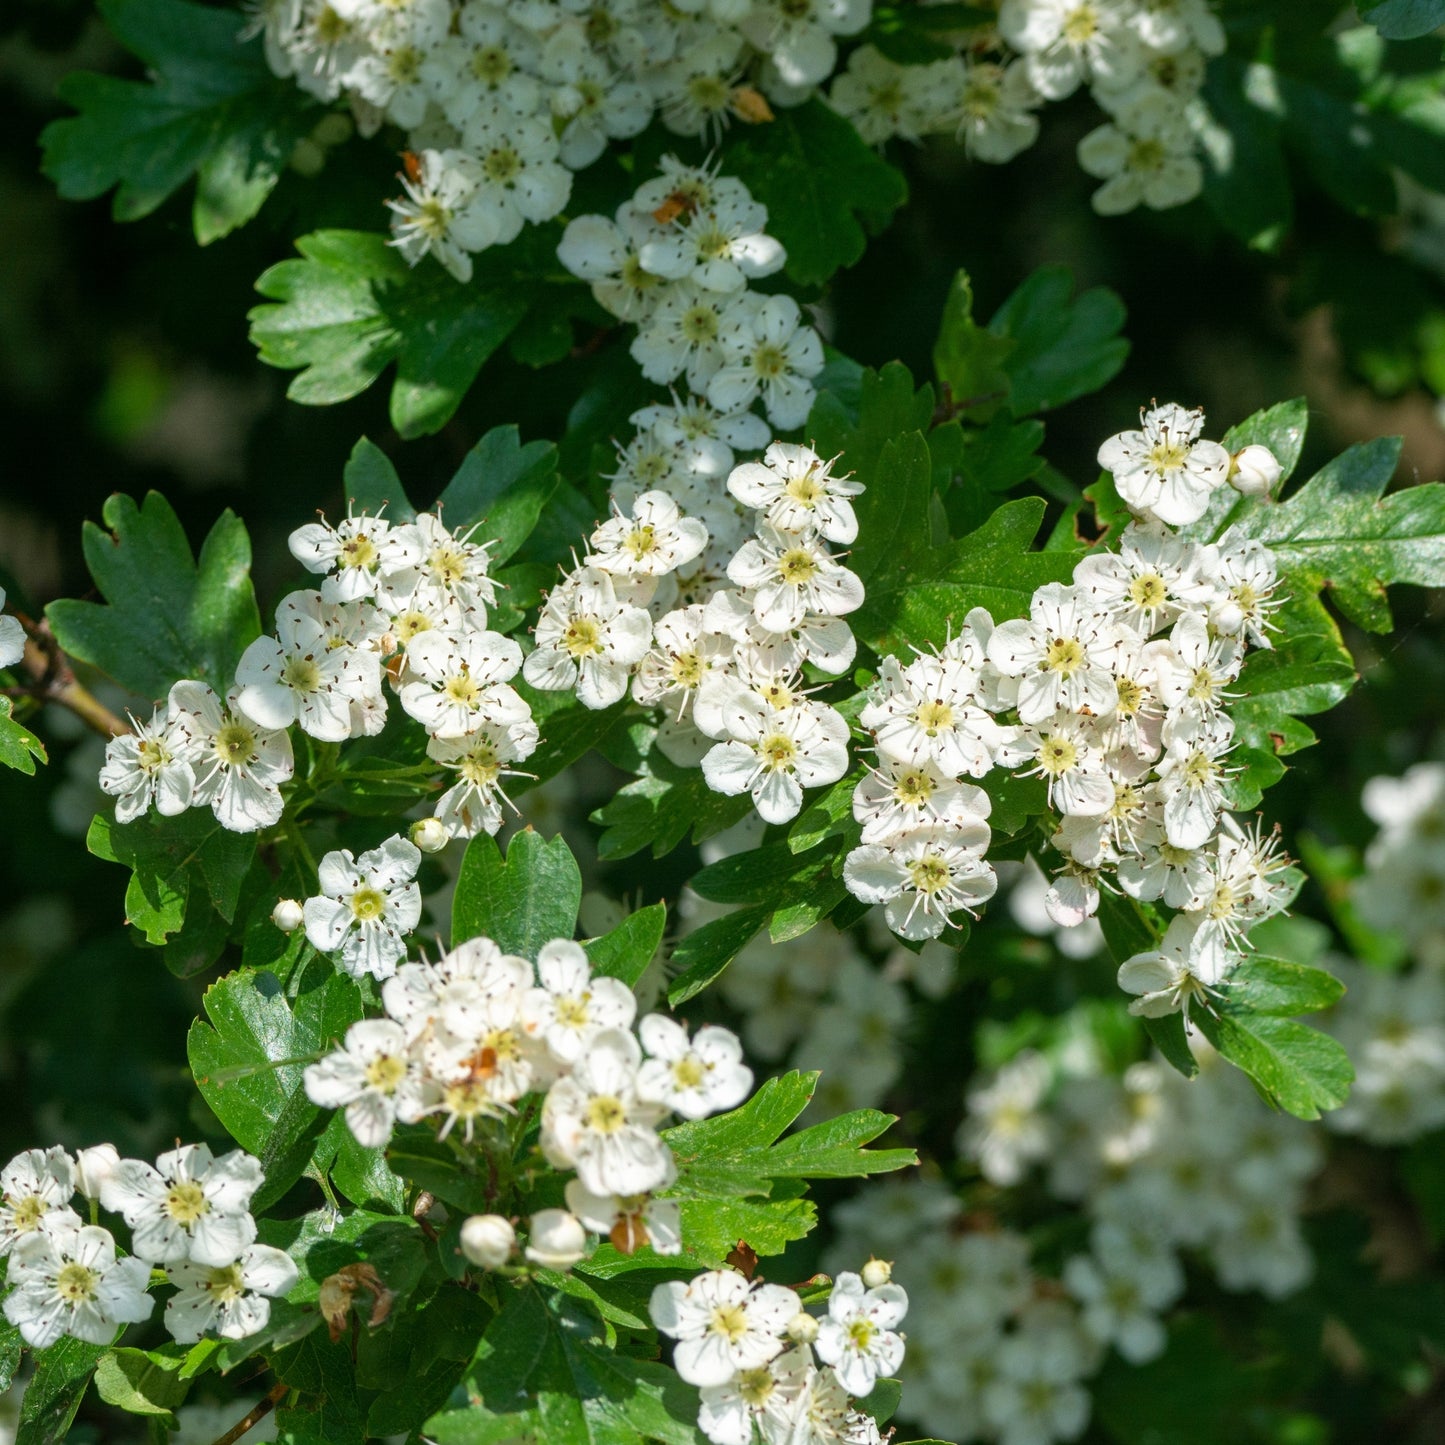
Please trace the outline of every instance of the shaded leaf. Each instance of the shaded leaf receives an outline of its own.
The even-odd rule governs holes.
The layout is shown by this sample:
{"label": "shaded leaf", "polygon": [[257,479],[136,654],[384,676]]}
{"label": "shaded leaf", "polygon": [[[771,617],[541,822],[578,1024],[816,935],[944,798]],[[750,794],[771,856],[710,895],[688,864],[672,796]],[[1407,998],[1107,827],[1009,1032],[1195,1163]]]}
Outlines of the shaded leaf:
{"label": "shaded leaf", "polygon": [[560,837],[545,841],[529,828],[512,836],[504,858],[494,839],[484,834],[473,838],[466,849],[452,903],[452,945],[480,936],[491,937],[503,951],[534,959],[543,944],[555,938],[573,938],[582,890],[580,871],[564,839]]}

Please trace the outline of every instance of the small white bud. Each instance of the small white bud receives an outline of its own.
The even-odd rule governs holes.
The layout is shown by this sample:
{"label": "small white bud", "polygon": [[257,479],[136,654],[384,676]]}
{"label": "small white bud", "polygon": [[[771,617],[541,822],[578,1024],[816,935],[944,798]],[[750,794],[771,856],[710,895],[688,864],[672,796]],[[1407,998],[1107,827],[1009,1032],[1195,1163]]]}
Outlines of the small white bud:
{"label": "small white bud", "polygon": [[301,926],[305,920],[302,904],[295,899],[280,899],[271,914],[272,921],[282,932],[291,933]]}
{"label": "small white bud", "polygon": [[75,1180],[78,1191],[88,1200],[99,1200],[104,1184],[121,1160],[116,1147],[107,1143],[77,1151]]}
{"label": "small white bud", "polygon": [[859,1273],[866,1289],[876,1289],[891,1282],[893,1265],[891,1261],[870,1258]]}
{"label": "small white bud", "polygon": [[819,1323],[816,1317],[801,1309],[787,1326],[786,1335],[797,1344],[813,1344],[819,1333]]}
{"label": "small white bud", "polygon": [[510,1222],[499,1214],[473,1215],[462,1224],[460,1232],[460,1245],[463,1255],[473,1264],[486,1269],[498,1269],[507,1263],[515,1247],[515,1232]]}
{"label": "small white bud", "polygon": [[545,1209],[531,1216],[529,1231],[530,1238],[525,1250],[526,1257],[534,1263],[551,1269],[566,1270],[588,1254],[586,1231],[579,1219],[569,1211],[558,1209]]}
{"label": "small white bud", "polygon": [[409,836],[412,843],[423,853],[436,853],[444,850],[450,841],[450,835],[444,825],[435,817],[414,821],[409,830]]}
{"label": "small white bud", "polygon": [[1252,443],[1232,456],[1229,480],[1231,485],[1243,495],[1253,497],[1267,496],[1281,479],[1282,467],[1271,451],[1262,445]]}

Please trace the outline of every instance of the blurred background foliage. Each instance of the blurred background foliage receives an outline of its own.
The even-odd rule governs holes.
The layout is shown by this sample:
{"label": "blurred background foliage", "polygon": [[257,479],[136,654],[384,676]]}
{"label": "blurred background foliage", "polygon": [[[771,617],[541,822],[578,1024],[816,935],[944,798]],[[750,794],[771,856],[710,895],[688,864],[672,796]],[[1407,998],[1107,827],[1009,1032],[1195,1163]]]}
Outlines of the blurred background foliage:
{"label": "blurred background foliage", "polygon": [[[37,135],[65,109],[54,96],[59,78],[76,67],[139,75],[83,0],[8,0],[0,12],[0,419],[7,442],[0,482],[0,577],[16,605],[33,614],[54,596],[87,594],[80,530],[111,492],[164,491],[197,540],[225,505],[238,510],[252,532],[263,614],[296,579],[283,539],[318,507],[340,509],[342,463],[363,432],[391,454],[416,502],[431,498],[489,426],[517,422],[524,439],[559,436],[582,388],[630,365],[616,336],[539,375],[498,357],[439,434],[402,445],[387,421],[385,385],[340,406],[306,409],[284,399],[287,376],[259,364],[244,321],[261,270],[292,253],[291,238],[324,225],[378,229],[393,160],[381,146],[354,139],[329,153],[323,184],[290,173],[253,224],[203,249],[194,243],[185,191],[140,222],[117,226],[105,201],[65,203],[38,170]],[[1274,400],[1305,394],[1312,418],[1302,474],[1356,440],[1395,432],[1405,436],[1398,485],[1445,476],[1445,203],[1399,176],[1396,214],[1353,214],[1300,158],[1290,155],[1294,224],[1254,249],[1221,228],[1203,199],[1176,211],[1098,218],[1072,151],[1098,116],[1084,100],[1050,108],[1041,142],[1007,167],[972,166],[950,145],[896,150],[912,199],[857,267],[837,277],[822,299],[822,319],[836,347],[868,366],[899,358],[923,379],[949,282],[965,267],[985,318],[1035,266],[1066,264],[1082,286],[1109,285],[1126,303],[1132,355],[1107,389],[1049,415],[1046,451],[1053,466],[1080,487],[1093,481],[1098,440],[1124,427],[1151,396],[1206,407],[1212,434]],[[115,1142],[123,1152],[149,1152],[206,1126],[185,1066],[184,1037],[205,980],[177,980],[118,928],[126,874],[86,855],[81,839],[94,806],[98,744],[62,718],[45,719],[52,761],[38,778],[0,777],[0,1073],[0,1158],[39,1142]],[[1357,802],[1360,781],[1433,754],[1445,699],[1445,600],[1410,590],[1397,596],[1398,632],[1384,640],[1349,634],[1366,683],[1344,706],[1314,722],[1324,744],[1299,756],[1267,805],[1290,838],[1362,846],[1371,832]],[[982,928],[965,956],[966,982],[911,1050],[915,1083],[936,1068],[955,1112],[959,1071],[953,1020],[986,1006],[1004,1016],[1054,1008],[1096,986]],[[1438,1417],[1420,1407],[1402,1438],[1437,1439]],[[946,1142],[953,1116],[915,1121],[923,1134]],[[1339,1440],[1383,1438],[1351,1432],[1349,1399],[1341,1398]],[[606,882],[621,893],[643,881],[623,865]],[[1339,9],[1300,0],[1302,25]],[[1289,1440],[1323,1439],[1304,1423]]]}

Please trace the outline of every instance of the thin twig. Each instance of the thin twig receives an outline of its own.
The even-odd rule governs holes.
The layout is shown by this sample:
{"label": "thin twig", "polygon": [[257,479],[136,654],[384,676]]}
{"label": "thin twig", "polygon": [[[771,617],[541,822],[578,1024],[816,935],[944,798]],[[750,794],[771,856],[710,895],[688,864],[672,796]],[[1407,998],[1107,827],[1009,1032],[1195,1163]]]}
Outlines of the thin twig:
{"label": "thin twig", "polygon": [[290,1387],[284,1383],[279,1383],[234,1426],[213,1443],[215,1445],[233,1445],[279,1404],[286,1395]]}
{"label": "thin twig", "polygon": [[74,713],[89,727],[107,738],[129,733],[132,729],[77,681],[68,659],[57,643],[46,621],[36,621],[17,611],[16,615],[26,632],[25,648],[20,667],[34,681],[24,689],[25,694],[41,701],[56,703]]}

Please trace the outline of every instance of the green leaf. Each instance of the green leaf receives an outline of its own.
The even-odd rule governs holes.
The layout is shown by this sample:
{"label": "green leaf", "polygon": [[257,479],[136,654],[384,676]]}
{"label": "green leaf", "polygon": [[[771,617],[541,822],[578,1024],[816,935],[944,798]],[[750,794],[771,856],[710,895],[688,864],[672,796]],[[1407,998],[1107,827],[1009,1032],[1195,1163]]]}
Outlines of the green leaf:
{"label": "green leaf", "polygon": [[862,257],[868,239],[862,221],[876,231],[907,198],[905,178],[862,141],[853,125],[816,97],[799,106],[780,109],[774,121],[745,128],[734,128],[722,160],[727,174],[738,176],[769,210],[768,231],[787,248],[786,275],[803,286],[820,285],[841,268],[853,265]]}
{"label": "green leaf", "polygon": [[[1102,892],[1097,916],[1111,957],[1117,966],[1138,953],[1155,950],[1158,946],[1158,936],[1138,903],[1117,893]],[[1198,1064],[1190,1048],[1182,1015],[1174,1014],[1155,1019],[1146,1018],[1141,1020],[1152,1041],[1169,1064],[1188,1079],[1198,1074]]]}
{"label": "green leaf", "polygon": [[[932,423],[935,396],[928,385],[915,391],[913,379],[907,368],[895,360],[878,371],[863,370],[859,376],[856,406],[848,404],[841,393],[823,389],[808,418],[806,432],[823,456],[842,455],[844,468],[856,472],[866,484],[875,474],[883,448],[904,432],[926,432]],[[860,542],[878,524],[893,526],[893,509],[883,499],[865,492],[854,504],[856,514],[868,520],[868,527],[860,525]]]}
{"label": "green leaf", "polygon": [[189,1381],[180,1377],[180,1371],[185,1361],[185,1354],[168,1355],[157,1351],[124,1348],[108,1350],[98,1362],[95,1374],[96,1389],[102,1400],[129,1413],[170,1418],[175,1407],[183,1403],[189,1390]]}
{"label": "green leaf", "polygon": [[1035,589],[1048,582],[1070,580],[1074,560],[1068,553],[1031,551],[1047,506],[1042,498],[1025,497],[1008,502],[996,509],[981,527],[961,539],[928,550],[904,573],[873,581],[865,605],[851,618],[856,632],[879,652],[904,652],[912,645],[923,646],[946,637],[950,626],[959,627],[970,609],[983,606],[996,618],[1027,616]]}
{"label": "green leaf", "polygon": [[1233,453],[1249,445],[1263,445],[1272,452],[1282,469],[1282,480],[1289,480],[1296,468],[1302,453],[1308,425],[1308,404],[1306,398],[1298,397],[1257,412],[1230,429],[1223,438],[1223,445]]}
{"label": "green leaf", "polygon": [[233,833],[222,826],[208,809],[192,809],[169,819],[150,812],[125,825],[117,824],[104,814],[94,816],[86,840],[88,850],[97,857],[123,864],[134,871],[125,898],[126,921],[141,929],[149,943],[160,945],[182,928],[195,884],[199,884],[208,903],[228,924],[234,918],[243,882],[256,850],[256,835]]}
{"label": "green leaf", "polygon": [[1201,1010],[1194,1014],[1195,1021],[1220,1054],[1250,1076],[1268,1100],[1299,1119],[1313,1119],[1343,1103],[1355,1073],[1343,1048],[1332,1037],[1291,1019],[1265,1015],[1224,1012],[1213,1015]]}
{"label": "green leaf", "polygon": [[290,1001],[274,975],[245,968],[225,976],[207,990],[202,1001],[209,1023],[197,1019],[188,1035],[188,1060],[203,1098],[239,1144],[260,1159],[267,1179],[253,1206],[258,1213],[299,1178],[310,1159],[312,1141],[321,1128],[321,1112],[305,1097],[303,1068],[326,1052],[364,1012],[356,982],[336,971],[328,959],[316,959],[300,981],[304,991]]}
{"label": "green leaf", "polygon": [[521,1284],[508,1290],[500,1315],[490,1325],[463,1380],[445,1409],[426,1422],[423,1433],[443,1445],[495,1445],[525,1437],[555,1445],[628,1445],[646,1440],[665,1445],[698,1445],[696,1390],[683,1384],[673,1371],[657,1364],[636,1360],[604,1347],[602,1322],[582,1303],[558,1292]]}
{"label": "green leaf", "polygon": [[935,373],[945,390],[945,398],[954,409],[986,418],[1008,399],[1011,381],[1004,362],[1013,348],[1011,340],[977,324],[973,316],[974,301],[970,276],[961,269],[955,276],[948,295],[932,355]]}
{"label": "green leaf", "polygon": [[512,836],[504,859],[494,839],[482,833],[468,844],[454,893],[452,913],[452,945],[483,935],[492,938],[503,951],[534,959],[542,945],[552,939],[571,939],[574,935],[582,888],[579,869],[563,837],[545,841],[529,828]]}
{"label": "green leaf", "polygon": [[0,1389],[8,1391],[20,1366],[23,1350],[23,1341],[16,1326],[0,1317]]}
{"label": "green leaf", "polygon": [[666,906],[662,903],[656,903],[630,914],[608,933],[584,943],[595,975],[615,978],[634,988],[660,948],[666,924]]}
{"label": "green leaf", "polygon": [[[867,488],[856,504],[860,531],[847,563],[869,587],[906,574],[916,555],[927,551],[930,540],[929,506],[932,495],[932,466],[928,444],[920,431],[915,430],[886,441],[874,465],[857,473]],[[849,453],[844,452],[844,463],[850,463]]]}
{"label": "green leaf", "polygon": [[1251,99],[1251,80],[1259,73],[1234,56],[1220,56],[1208,66],[1203,94],[1214,123],[1204,131],[1204,200],[1219,224],[1247,245],[1260,250],[1274,250],[1293,224],[1293,200],[1278,116]]}
{"label": "green leaf", "polygon": [[493,1212],[497,1201],[497,1179],[487,1170],[485,1150],[460,1152],[447,1141],[438,1141],[434,1129],[407,1129],[398,1131],[386,1151],[389,1166],[412,1185],[430,1192],[445,1203],[467,1213]]}
{"label": "green leaf", "polygon": [[1270,957],[1249,954],[1230,974],[1223,1007],[1225,1011],[1289,1017],[1328,1008],[1343,996],[1345,989],[1341,981],[1324,970]]}
{"label": "green leaf", "polygon": [[152,80],[140,82],[86,72],[72,73],[61,82],[59,94],[81,113],[52,123],[42,132],[43,169],[66,199],[90,199],[118,186],[112,209],[116,220],[133,220],[149,214],[194,174],[198,180],[192,220],[197,240],[204,245],[251,219],[274,187],[297,144],[315,124],[318,107],[290,78],[271,74],[259,38],[241,44],[242,17],[235,12],[166,0],[102,0],[100,11],[118,40],[145,62]]}
{"label": "green leaf", "polygon": [[1327,711],[1349,694],[1357,680],[1354,663],[1327,615],[1321,618],[1329,631],[1315,632],[1296,625],[1303,608],[1288,607],[1277,614],[1279,646],[1272,650],[1256,650],[1250,655],[1237,685],[1241,696],[1230,709],[1241,746],[1286,755],[1314,740],[1311,731],[1291,725],[1293,719]]}
{"label": "green leaf", "polygon": [[1360,6],[1362,18],[1374,26],[1384,38],[1392,40],[1406,40],[1424,37],[1445,24],[1445,0],[1386,0],[1371,7]]}
{"label": "green leaf", "polygon": [[65,1337],[36,1356],[36,1370],[27,1385],[22,1403],[15,1445],[62,1445],[106,1346],[87,1343],[72,1337]]}
{"label": "green leaf", "polygon": [[691,998],[710,984],[751,940],[766,921],[771,910],[767,905],[739,909],[702,925],[682,938],[672,953],[672,962],[679,970],[668,990],[669,1002],[674,1008]]}
{"label": "green leaf", "polygon": [[390,420],[405,439],[437,431],[450,418],[482,366],[520,322],[527,310],[529,289],[538,283],[513,247],[495,248],[504,255],[476,267],[471,282],[462,285],[429,258],[411,269],[382,233],[332,230],[311,233],[295,242],[302,258],[274,264],[257,280],[257,290],[275,304],[258,306],[250,312],[251,336],[264,363],[301,372],[288,387],[288,397],[307,405],[324,405],[349,399],[368,388],[393,361],[398,367],[390,398]]}
{"label": "green leaf", "polygon": [[454,529],[481,523],[477,539],[488,541],[494,566],[512,557],[531,534],[559,483],[556,447],[549,442],[537,440],[522,446],[515,425],[490,429],[471,450],[437,502],[448,525]]}
{"label": "green leaf", "polygon": [[1013,342],[1002,361],[1009,383],[1008,408],[1016,417],[1052,409],[1102,388],[1120,371],[1129,352],[1129,342],[1119,335],[1125,320],[1125,309],[1117,294],[1104,287],[1094,287],[1073,298],[1074,280],[1067,267],[1051,266],[1035,270],[1002,305],[989,322],[990,333]]}
{"label": "green leaf", "polygon": [[108,531],[87,522],[82,543],[90,572],[108,605],[66,598],[50,604],[46,612],[60,646],[72,657],[95,666],[128,690],[153,699],[163,698],[178,678],[199,678],[224,695],[232,682],[238,657],[260,633],[260,621],[250,577],[251,549],[245,526],[228,510],[222,513],[194,559],[179,519],[165,498],[151,491],[139,508],[130,497],[117,493],[108,498],[101,512]]}
{"label": "green leaf", "polygon": [[48,754],[40,740],[13,718],[13,701],[8,697],[0,697],[0,764],[29,775],[34,775],[36,758],[43,763],[48,763]]}
{"label": "green leaf", "polygon": [[1349,448],[1279,505],[1259,505],[1236,525],[1238,535],[1258,539],[1272,549],[1292,588],[1315,590],[1326,587],[1345,616],[1370,631],[1384,633],[1392,626],[1386,587],[1403,582],[1432,588],[1445,584],[1445,484],[1435,482],[1408,487],[1387,496],[1383,494],[1398,465],[1400,438],[1382,438]]}
{"label": "green leaf", "polygon": [[362,437],[354,447],[343,472],[343,485],[347,499],[359,510],[378,514],[384,506],[392,522],[406,523],[415,519],[416,511],[410,502],[394,465],[384,452],[367,438]]}

